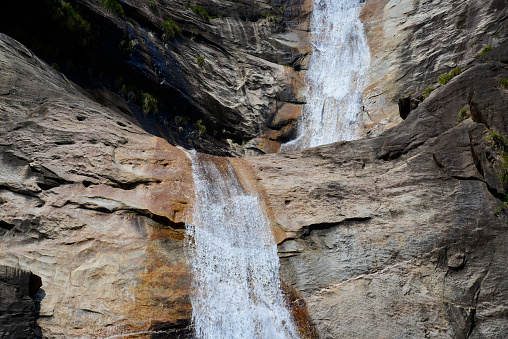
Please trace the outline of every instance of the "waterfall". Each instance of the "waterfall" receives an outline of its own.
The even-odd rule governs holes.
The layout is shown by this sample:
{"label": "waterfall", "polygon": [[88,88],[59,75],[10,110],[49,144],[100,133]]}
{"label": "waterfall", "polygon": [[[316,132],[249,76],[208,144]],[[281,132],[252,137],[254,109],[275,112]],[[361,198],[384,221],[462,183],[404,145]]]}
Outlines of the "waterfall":
{"label": "waterfall", "polygon": [[370,63],[370,52],[364,32],[363,25],[359,18],[361,5],[359,0],[315,0],[311,20],[311,36],[313,51],[309,64],[306,79],[309,89],[306,98],[307,102],[297,126],[297,139],[282,145],[281,150],[286,151],[301,149],[330,143],[342,140],[352,140],[359,137],[358,116],[362,109],[361,102],[362,93],[365,85],[364,77]]}
{"label": "waterfall", "polygon": [[187,236],[186,249],[190,267],[194,280],[191,295],[191,301],[193,309],[192,318],[197,338],[216,339],[225,338],[232,339],[271,338],[298,338],[280,289],[279,274],[279,263],[277,249],[265,210],[257,197],[246,192],[228,159],[210,156],[192,151],[191,156],[196,199],[193,215],[193,225],[187,225]]}

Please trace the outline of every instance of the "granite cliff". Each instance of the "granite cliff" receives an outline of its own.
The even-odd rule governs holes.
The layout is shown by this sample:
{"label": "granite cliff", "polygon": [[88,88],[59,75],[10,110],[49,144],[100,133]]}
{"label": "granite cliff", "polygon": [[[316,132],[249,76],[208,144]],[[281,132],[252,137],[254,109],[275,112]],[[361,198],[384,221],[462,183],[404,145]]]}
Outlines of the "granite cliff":
{"label": "granite cliff", "polygon": [[[2,335],[13,338],[40,336],[48,338],[132,336],[142,338],[191,337],[188,269],[182,245],[185,222],[191,223],[194,192],[190,160],[179,145],[221,155],[254,154],[276,151],[281,141],[290,139],[305,96],[304,77],[310,49],[307,40],[308,18],[312,5],[304,1],[296,3],[200,1],[196,3],[121,1],[121,13],[94,1],[78,0],[69,4],[90,26],[83,25],[65,39],[92,36],[73,45],[82,63],[77,66],[70,51],[52,54],[44,45],[55,47],[62,42],[44,40],[36,47],[19,24],[6,27],[5,13],[17,13],[17,4],[7,4],[9,11],[2,11],[2,30],[30,47],[0,33],[0,250],[2,307],[11,311],[0,318]],[[295,316],[300,319],[302,337],[337,338],[427,338],[504,338],[508,336],[508,269],[507,265],[508,217],[506,203],[508,164],[508,76],[507,7],[505,1],[401,1],[366,0],[362,14],[372,54],[363,121],[366,138],[295,152],[227,160],[265,196],[281,259],[281,274]],[[163,27],[169,17],[181,30],[169,39]],[[57,7],[67,3],[46,0],[41,9]],[[452,75],[446,84],[437,83],[442,71]],[[158,99],[155,106],[146,105],[147,93]],[[58,16],[45,29],[59,29]]]}

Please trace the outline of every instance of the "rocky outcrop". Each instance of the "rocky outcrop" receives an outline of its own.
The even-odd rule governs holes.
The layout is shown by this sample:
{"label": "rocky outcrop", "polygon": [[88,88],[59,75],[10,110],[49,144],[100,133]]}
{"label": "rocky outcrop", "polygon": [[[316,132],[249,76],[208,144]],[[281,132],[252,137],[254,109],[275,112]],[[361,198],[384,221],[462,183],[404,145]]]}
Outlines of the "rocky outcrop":
{"label": "rocky outcrop", "polygon": [[[283,279],[301,293],[321,338],[361,337],[366,338],[391,337],[505,338],[508,334],[506,301],[508,297],[508,271],[504,259],[508,253],[505,244],[508,239],[508,216],[504,202],[507,185],[505,172],[498,171],[500,164],[492,142],[495,133],[507,134],[506,110],[508,101],[508,92],[499,86],[500,79],[508,77],[508,69],[503,46],[493,52],[491,59],[471,68],[434,92],[399,125],[374,138],[335,144],[293,153],[270,155],[247,159],[257,170],[260,184],[266,189],[279,237]],[[465,107],[470,107],[472,118],[461,120],[459,113]]]}
{"label": "rocky outcrop", "polygon": [[4,338],[34,338],[36,331],[36,308],[32,299],[39,290],[42,284],[40,278],[30,272],[25,271],[6,266],[0,266],[0,335]]}
{"label": "rocky outcrop", "polygon": [[1,114],[0,131],[0,263],[33,272],[42,278],[44,294],[40,296],[39,325],[45,338],[104,337],[119,334],[140,332],[147,336],[179,337],[189,330],[190,305],[188,298],[189,280],[182,244],[186,211],[192,203],[192,174],[189,160],[183,151],[171,146],[164,140],[146,133],[132,121],[132,117],[108,109],[96,103],[62,75],[38,59],[27,48],[0,33],[0,110]]}
{"label": "rocky outcrop", "polygon": [[495,47],[505,42],[508,32],[506,17],[508,10],[503,0],[432,1],[424,0],[407,1],[367,0],[363,8],[362,14],[371,54],[371,65],[363,98],[365,109],[361,118],[365,132],[375,135],[400,122],[398,106],[399,99],[415,94],[420,95],[425,89],[439,87],[438,79],[441,74],[450,72],[454,68],[466,69],[472,66],[478,59],[485,47]]}
{"label": "rocky outcrop", "polygon": [[[309,8],[296,3],[288,6],[278,1],[253,1],[235,2],[213,1],[141,1],[137,0],[115,1],[70,0],[66,2],[50,0],[34,1],[25,4],[8,3],[0,15],[0,30],[13,36],[34,49],[47,60],[92,94],[96,100],[113,109],[125,111],[136,117],[140,125],[148,132],[165,138],[172,144],[195,148],[212,154],[237,155],[250,148],[254,154],[278,148],[269,141],[280,138],[279,125],[265,126],[283,105],[301,104],[304,100],[298,88],[302,81],[300,74],[305,56],[309,52],[304,24]],[[157,101],[157,105],[145,107],[146,94]],[[30,12],[20,18],[8,13],[24,13],[28,7]],[[246,145],[247,141],[264,134],[268,135]],[[33,26],[41,26],[39,31],[33,31]]]}

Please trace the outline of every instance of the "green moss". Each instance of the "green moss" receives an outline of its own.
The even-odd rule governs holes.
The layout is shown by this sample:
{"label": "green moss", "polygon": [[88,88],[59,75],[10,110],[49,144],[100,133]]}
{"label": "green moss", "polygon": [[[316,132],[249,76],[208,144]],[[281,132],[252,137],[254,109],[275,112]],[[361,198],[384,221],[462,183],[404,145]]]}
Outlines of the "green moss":
{"label": "green moss", "polygon": [[438,80],[440,84],[445,85],[449,82],[456,76],[462,73],[460,68],[454,68],[450,73],[442,75]]}
{"label": "green moss", "polygon": [[171,39],[178,34],[180,34],[182,30],[181,29],[175,21],[171,19],[168,19],[163,23],[162,28],[163,32],[162,39],[166,41]]}
{"label": "green moss", "polygon": [[200,66],[203,65],[204,61],[204,56],[198,56],[196,60],[196,61]]}
{"label": "green moss", "polygon": [[504,78],[501,78],[498,83],[498,87],[504,89],[508,89],[508,79]]}
{"label": "green moss", "polygon": [[480,57],[486,54],[492,50],[492,45],[491,47],[490,45],[485,47],[480,51],[479,56]]}

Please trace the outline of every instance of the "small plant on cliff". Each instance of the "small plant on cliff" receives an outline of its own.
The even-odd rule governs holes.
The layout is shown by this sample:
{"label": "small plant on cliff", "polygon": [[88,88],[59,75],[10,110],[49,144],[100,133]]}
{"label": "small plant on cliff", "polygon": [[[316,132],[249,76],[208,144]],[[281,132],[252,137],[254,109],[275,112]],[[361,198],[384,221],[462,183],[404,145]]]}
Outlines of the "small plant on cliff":
{"label": "small plant on cliff", "polygon": [[206,133],[206,127],[203,123],[202,119],[199,119],[199,120],[195,122],[193,126],[198,130],[199,135],[202,135]]}
{"label": "small plant on cliff", "polygon": [[125,13],[121,5],[115,0],[94,0],[98,3],[107,11],[121,18],[125,18]]}
{"label": "small plant on cliff", "polygon": [[208,20],[209,20],[212,18],[204,8],[198,6],[194,6],[189,4],[189,5],[185,6],[191,9],[196,13],[201,15],[204,18]]}
{"label": "small plant on cliff", "polygon": [[449,82],[456,76],[462,73],[460,68],[454,68],[449,74],[445,74],[438,78],[440,84],[445,85]]}
{"label": "small plant on cliff", "polygon": [[430,87],[426,88],[425,88],[423,93],[417,98],[418,100],[423,101],[429,97],[430,95],[434,90],[434,88]]}
{"label": "small plant on cliff", "polygon": [[486,54],[492,50],[492,45],[491,47],[490,45],[485,47],[480,51],[479,56],[480,57]]}
{"label": "small plant on cliff", "polygon": [[163,32],[162,39],[166,41],[172,39],[175,35],[180,34],[182,30],[181,29],[175,21],[171,19],[167,19],[163,24],[162,26]]}
{"label": "small plant on cliff", "polygon": [[459,123],[466,119],[470,116],[469,111],[467,109],[463,109],[459,112],[458,119]]}
{"label": "small plant on cliff", "polygon": [[501,78],[498,83],[498,87],[506,90],[507,88],[508,90],[508,79],[504,78]]}
{"label": "small plant on cliff", "polygon": [[150,94],[145,92],[142,94],[143,98],[143,102],[142,107],[144,112],[147,113],[156,114],[158,111],[158,102],[156,98]]}
{"label": "small plant on cliff", "polygon": [[201,55],[197,57],[196,61],[200,66],[203,65],[204,61],[204,56],[201,56]]}
{"label": "small plant on cliff", "polygon": [[498,167],[498,174],[501,181],[504,187],[508,189],[508,138],[500,133],[492,132],[486,139],[487,143],[493,148],[498,151],[501,158],[500,163]]}

